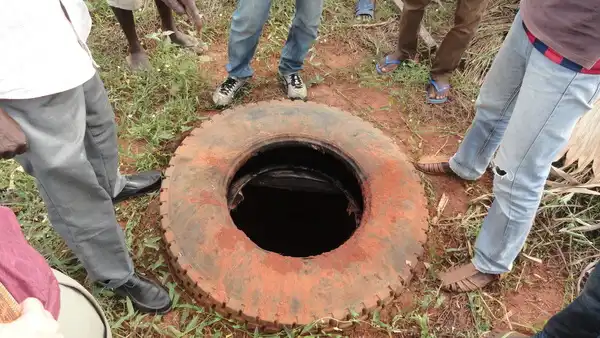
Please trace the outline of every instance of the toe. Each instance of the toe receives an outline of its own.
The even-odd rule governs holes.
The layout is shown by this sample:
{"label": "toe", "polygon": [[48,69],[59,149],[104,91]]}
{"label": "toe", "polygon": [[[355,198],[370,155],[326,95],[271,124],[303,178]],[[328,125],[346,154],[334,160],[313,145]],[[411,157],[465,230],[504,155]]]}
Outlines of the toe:
{"label": "toe", "polygon": [[133,54],[128,56],[127,56],[126,60],[128,65],[132,70],[136,71],[147,70],[151,68],[149,61],[146,55],[144,54]]}

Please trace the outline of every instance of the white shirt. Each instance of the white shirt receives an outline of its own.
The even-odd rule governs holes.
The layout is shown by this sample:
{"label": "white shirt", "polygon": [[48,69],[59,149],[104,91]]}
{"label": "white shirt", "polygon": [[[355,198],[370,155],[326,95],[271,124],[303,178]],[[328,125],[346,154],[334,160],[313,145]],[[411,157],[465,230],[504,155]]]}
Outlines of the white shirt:
{"label": "white shirt", "polygon": [[[91,19],[84,0],[0,0],[0,99],[24,99],[35,98],[58,93],[71,89],[83,84],[95,74],[95,64],[85,43],[91,30]],[[60,4],[62,2],[70,18],[71,22],[66,18]]]}

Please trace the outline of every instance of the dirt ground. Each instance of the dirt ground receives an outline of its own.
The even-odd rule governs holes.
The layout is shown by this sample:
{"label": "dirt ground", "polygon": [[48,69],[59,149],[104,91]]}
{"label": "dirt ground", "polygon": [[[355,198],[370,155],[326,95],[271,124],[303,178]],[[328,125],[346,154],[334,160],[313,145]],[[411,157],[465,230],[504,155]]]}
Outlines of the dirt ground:
{"label": "dirt ground", "polygon": [[[536,257],[519,257],[511,273],[484,290],[463,295],[448,294],[440,290],[436,274],[450,267],[467,262],[473,254],[474,241],[491,200],[484,197],[491,192],[493,177],[489,173],[477,182],[467,183],[445,177],[422,177],[422,184],[428,199],[429,231],[420,262],[415,262],[412,280],[398,299],[348,331],[330,333],[329,337],[484,337],[492,330],[512,329],[527,333],[541,328],[545,321],[574,297],[572,273],[577,268],[570,250],[559,251],[562,245],[571,240],[558,234],[561,224],[555,225],[556,233],[532,234],[524,251]],[[379,56],[393,48],[397,35],[396,20],[399,13],[392,1],[379,1],[377,24],[357,28],[353,24],[355,0],[327,0],[319,41],[309,52],[302,77],[309,85],[309,100],[336,107],[368,121],[391,137],[413,161],[423,157],[449,157],[456,151],[473,117],[476,85],[496,51],[481,46],[499,46],[514,14],[511,6],[492,0],[491,10],[482,23],[481,39],[465,53],[471,67],[482,71],[466,75],[463,69],[453,80],[449,103],[438,106],[426,105],[424,98],[430,57],[421,55],[422,63],[409,65],[390,76],[378,77],[373,67]],[[169,159],[186,136],[210,117],[222,113],[211,104],[212,91],[226,77],[227,33],[235,1],[210,0],[202,1],[208,20],[203,36],[210,45],[209,55],[200,57],[164,42],[154,7],[150,2],[135,16],[139,35],[150,57],[154,70],[142,73],[133,73],[126,67],[127,43],[110,9],[104,0],[87,1],[95,23],[89,42],[118,120],[122,171],[129,173],[157,168],[166,169]],[[30,241],[56,268],[76,278],[92,291],[109,317],[114,337],[275,337],[246,331],[239,323],[231,322],[193,300],[183,289],[168,261],[165,245],[161,239],[160,197],[154,195],[121,203],[116,208],[119,223],[123,228],[137,271],[166,285],[174,299],[174,311],[162,317],[139,314],[124,300],[86,280],[85,272],[56,233],[49,226],[44,205],[31,178],[19,171],[16,162],[0,161],[0,194],[8,197]],[[277,76],[278,56],[286,36],[295,1],[273,1],[272,14],[252,64],[256,72],[254,79],[234,105],[285,98]],[[439,42],[454,19],[455,0],[432,1],[425,15],[424,24]],[[298,332],[282,332],[281,337],[296,337]],[[16,187],[9,194],[1,189],[12,184]],[[482,54],[486,56],[478,64],[472,60]],[[188,28],[181,17],[177,27]],[[511,0],[515,12],[518,0]]]}

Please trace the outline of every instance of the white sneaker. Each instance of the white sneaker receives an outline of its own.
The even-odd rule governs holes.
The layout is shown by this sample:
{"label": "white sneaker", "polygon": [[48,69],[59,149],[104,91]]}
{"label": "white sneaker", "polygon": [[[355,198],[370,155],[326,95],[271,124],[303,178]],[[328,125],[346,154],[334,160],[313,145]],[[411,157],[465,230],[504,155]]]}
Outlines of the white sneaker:
{"label": "white sneaker", "polygon": [[240,78],[228,77],[215,91],[213,95],[213,101],[216,106],[220,107],[229,106],[233,100],[236,95],[244,85],[248,82],[249,78]]}
{"label": "white sneaker", "polygon": [[281,79],[284,87],[287,91],[287,95],[289,99],[294,100],[300,100],[307,101],[307,89],[302,79],[298,73],[292,73],[294,74],[284,75],[280,74]]}

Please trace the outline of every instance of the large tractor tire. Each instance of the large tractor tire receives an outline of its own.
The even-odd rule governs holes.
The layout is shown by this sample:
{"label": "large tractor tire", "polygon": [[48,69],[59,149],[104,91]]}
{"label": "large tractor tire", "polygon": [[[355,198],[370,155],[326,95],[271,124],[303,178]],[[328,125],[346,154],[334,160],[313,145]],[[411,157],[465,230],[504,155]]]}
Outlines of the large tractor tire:
{"label": "large tractor tire", "polygon": [[[160,197],[161,203],[162,227],[171,262],[185,289],[203,305],[208,305],[228,318],[232,318],[267,331],[308,324],[324,318],[325,325],[344,326],[350,318],[365,318],[371,313],[401,295],[412,276],[411,268],[422,253],[427,231],[427,211],[423,188],[410,162],[393,141],[368,123],[348,113],[321,104],[275,101],[242,106],[226,111],[193,131],[177,150],[167,171]],[[292,168],[306,170],[288,182],[305,182],[304,187],[311,191],[332,189],[352,180],[359,182],[343,191],[349,196],[348,213],[356,216],[357,224],[346,232],[333,249],[317,254],[303,249],[320,245],[319,238],[329,236],[328,232],[335,231],[337,225],[323,226],[313,233],[310,241],[304,240],[301,232],[297,232],[299,243],[288,238],[285,247],[277,247],[279,231],[295,231],[282,215],[281,225],[267,233],[260,229],[240,228],[231,213],[243,199],[240,188],[259,173],[268,171],[269,158],[252,162],[260,153],[270,153],[275,168],[281,168],[280,164],[293,162]],[[272,248],[260,247],[251,238],[270,241]],[[277,178],[290,173],[284,170],[270,176]],[[260,184],[273,184],[281,181],[264,179]],[[274,214],[281,208],[273,206]]]}

